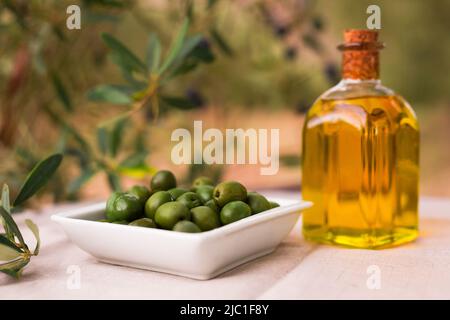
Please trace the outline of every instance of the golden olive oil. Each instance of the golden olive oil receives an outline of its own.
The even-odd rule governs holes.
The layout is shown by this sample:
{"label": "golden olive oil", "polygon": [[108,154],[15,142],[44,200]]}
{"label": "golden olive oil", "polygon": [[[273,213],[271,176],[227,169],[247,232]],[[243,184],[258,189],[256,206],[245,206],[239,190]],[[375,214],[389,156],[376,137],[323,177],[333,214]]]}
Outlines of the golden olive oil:
{"label": "golden olive oil", "polygon": [[418,236],[419,131],[418,123],[411,107],[399,96],[381,85],[380,80],[366,79],[351,79],[345,78],[338,85],[321,96],[311,108],[306,116],[303,134],[303,158],[302,195],[304,199],[313,202],[313,207],[305,211],[303,217],[303,233],[306,239],[322,243],[336,244],[360,248],[383,248],[411,241]]}

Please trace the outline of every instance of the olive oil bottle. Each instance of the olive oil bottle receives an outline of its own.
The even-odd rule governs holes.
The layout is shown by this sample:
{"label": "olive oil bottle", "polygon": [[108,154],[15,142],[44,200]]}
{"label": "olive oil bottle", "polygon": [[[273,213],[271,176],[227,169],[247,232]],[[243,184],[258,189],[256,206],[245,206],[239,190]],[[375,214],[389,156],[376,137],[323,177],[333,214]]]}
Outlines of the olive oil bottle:
{"label": "olive oil bottle", "polygon": [[378,32],[370,30],[347,30],[344,34],[345,42],[338,47],[343,53],[342,74],[342,81],[318,98],[307,114],[303,131],[303,156],[302,197],[313,202],[313,207],[305,211],[303,218],[303,234],[306,239],[318,242],[360,248],[384,248],[412,241],[418,236],[419,124],[412,109],[402,97],[382,85],[379,79],[379,51],[384,45],[378,41]]}

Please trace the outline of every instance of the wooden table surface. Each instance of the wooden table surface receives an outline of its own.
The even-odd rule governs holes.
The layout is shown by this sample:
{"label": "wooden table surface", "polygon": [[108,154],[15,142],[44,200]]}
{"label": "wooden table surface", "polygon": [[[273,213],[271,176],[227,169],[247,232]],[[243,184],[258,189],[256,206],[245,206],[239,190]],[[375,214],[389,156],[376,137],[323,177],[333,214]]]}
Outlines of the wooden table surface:
{"label": "wooden table surface", "polygon": [[[101,263],[72,244],[58,225],[50,220],[50,214],[64,210],[68,206],[57,206],[38,212],[26,212],[15,216],[21,228],[25,218],[31,218],[39,225],[42,243],[41,254],[33,258],[19,282],[0,273],[0,299],[7,299],[337,299],[354,298],[358,299],[427,298],[450,298],[450,199],[422,198],[420,205],[420,237],[416,242],[396,248],[376,251],[349,249],[318,245],[306,242],[302,239],[300,221],[275,252],[236,268],[212,280],[201,281],[148,271],[110,265]],[[277,193],[276,196],[297,197],[293,194]],[[32,240],[31,234],[24,232],[26,239]]]}

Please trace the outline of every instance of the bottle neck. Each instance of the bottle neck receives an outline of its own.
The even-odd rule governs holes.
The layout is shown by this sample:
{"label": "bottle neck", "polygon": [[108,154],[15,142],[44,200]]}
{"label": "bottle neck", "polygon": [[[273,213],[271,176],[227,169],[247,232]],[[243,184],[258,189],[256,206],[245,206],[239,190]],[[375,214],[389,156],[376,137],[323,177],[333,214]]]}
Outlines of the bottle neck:
{"label": "bottle neck", "polygon": [[379,80],[379,50],[375,49],[347,49],[343,51],[342,68],[342,78],[345,80]]}

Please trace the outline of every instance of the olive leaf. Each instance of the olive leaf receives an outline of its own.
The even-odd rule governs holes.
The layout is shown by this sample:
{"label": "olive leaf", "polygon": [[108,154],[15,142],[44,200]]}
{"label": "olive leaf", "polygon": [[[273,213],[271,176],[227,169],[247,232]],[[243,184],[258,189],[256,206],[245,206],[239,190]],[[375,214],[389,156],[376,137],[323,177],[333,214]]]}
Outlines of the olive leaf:
{"label": "olive leaf", "polygon": [[153,33],[150,36],[148,45],[147,49],[147,53],[146,57],[147,67],[150,72],[155,71],[157,71],[159,67],[161,55],[161,44],[159,39],[157,35]]}
{"label": "olive leaf", "polygon": [[124,45],[121,42],[111,35],[107,33],[102,33],[102,39],[106,44],[112,51],[112,57],[114,62],[120,66],[125,68],[125,69],[134,71],[146,74],[146,67],[144,63],[132,52]]}
{"label": "olive leaf", "polygon": [[147,156],[148,152],[144,151],[139,151],[131,155],[126,158],[120,163],[119,167],[127,167],[129,168],[136,167],[145,163],[145,160]]}
{"label": "olive leaf", "polygon": [[122,190],[120,178],[116,173],[112,172],[107,172],[108,183],[109,183],[111,189],[115,191],[120,191]]}
{"label": "olive leaf", "polygon": [[110,130],[106,125],[102,125],[97,128],[97,139],[99,148],[102,153],[105,154],[107,153],[113,157],[115,157],[117,153],[120,148],[122,142],[123,132],[127,123],[128,119],[124,117],[120,117],[115,121],[113,121],[114,126]]}
{"label": "olive leaf", "polygon": [[51,76],[53,86],[59,99],[66,110],[67,111],[73,111],[73,106],[69,95],[64,85],[59,77],[56,73],[52,73]]}
{"label": "olive leaf", "polygon": [[9,261],[15,259],[21,255],[22,253],[19,251],[12,249],[10,246],[4,245],[1,243],[0,244],[0,261]]}
{"label": "olive leaf", "polygon": [[198,34],[190,37],[186,37],[185,41],[180,52],[174,61],[172,65],[170,74],[165,78],[169,78],[186,73],[194,69],[201,62],[209,63],[214,61],[214,57],[206,40],[203,36]]}
{"label": "olive leaf", "polygon": [[234,51],[233,50],[225,39],[221,34],[216,28],[211,28],[210,31],[212,38],[216,43],[221,50],[223,52],[230,57],[234,55]]}
{"label": "olive leaf", "polygon": [[189,110],[194,109],[198,107],[198,105],[188,99],[182,97],[162,96],[160,97],[162,102],[178,109],[185,110]]}
{"label": "olive leaf", "polygon": [[85,168],[79,176],[69,183],[69,184],[67,188],[67,192],[70,196],[74,194],[86,183],[95,175],[96,171],[89,168]]}
{"label": "olive leaf", "polygon": [[189,20],[185,19],[180,30],[172,43],[168,54],[163,64],[158,71],[159,75],[165,72],[171,65],[179,53],[182,47],[189,25]]}
{"label": "olive leaf", "polygon": [[63,156],[60,154],[54,154],[43,160],[36,165],[29,174],[21,188],[18,195],[14,201],[13,205],[16,206],[20,205],[36,193],[39,189],[45,185],[57,169],[61,163]]}
{"label": "olive leaf", "polygon": [[120,118],[115,124],[115,125],[111,131],[109,139],[109,150],[112,157],[115,157],[117,153],[121,146],[122,140],[122,138],[124,134],[123,132],[126,126],[128,119],[126,118]]}
{"label": "olive leaf", "polygon": [[[2,190],[1,205],[5,210],[5,211],[9,213],[10,211],[10,204],[9,189],[8,185],[4,184]],[[14,235],[11,231],[8,225],[5,223],[3,218],[0,218],[0,221],[3,226],[5,230],[6,237],[10,240],[14,240]]]}
{"label": "olive leaf", "polygon": [[[13,277],[18,279],[21,275],[24,267],[29,263],[31,256],[38,255],[40,248],[40,239],[38,226],[30,220],[26,218],[25,223],[31,231],[36,239],[36,246],[32,253],[26,244],[18,227],[10,213],[11,208],[9,200],[9,187],[5,184],[2,191],[2,196],[0,210],[0,219],[5,229],[6,233],[0,235],[0,260],[7,262],[0,264],[0,271]],[[35,165],[29,174],[14,202],[14,206],[20,205],[38,191],[50,178],[59,166],[62,161],[62,154],[54,154]],[[15,242],[17,237],[19,243]]]}
{"label": "olive leaf", "polygon": [[28,249],[27,245],[25,243],[22,235],[17,225],[8,212],[2,207],[0,207],[0,214],[2,217],[4,222],[8,227],[12,234],[18,239],[20,244],[22,248],[27,249]]}
{"label": "olive leaf", "polygon": [[108,150],[108,133],[106,127],[102,126],[99,126],[97,129],[97,141],[98,147],[102,154],[106,154]]}
{"label": "olive leaf", "polygon": [[35,248],[33,252],[34,255],[38,255],[40,248],[40,241],[39,230],[36,224],[34,224],[32,220],[28,219],[26,219],[25,222],[28,227],[32,232],[36,239],[36,244]]}
{"label": "olive leaf", "polygon": [[125,92],[124,88],[116,85],[99,85],[93,89],[88,92],[87,96],[89,100],[97,102],[105,102],[115,104],[129,104],[133,101],[131,97]]}
{"label": "olive leaf", "polygon": [[0,244],[6,246],[7,246],[12,249],[20,253],[23,252],[17,247],[15,243],[14,243],[5,236],[1,234],[0,235]]}
{"label": "olive leaf", "polygon": [[30,257],[25,257],[27,258],[20,258],[1,265],[0,266],[0,272],[6,273],[7,274],[17,279],[20,278],[21,275],[23,271],[23,269],[30,261]]}

